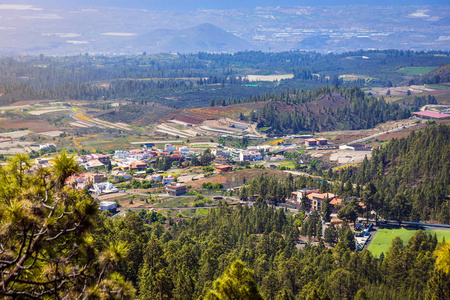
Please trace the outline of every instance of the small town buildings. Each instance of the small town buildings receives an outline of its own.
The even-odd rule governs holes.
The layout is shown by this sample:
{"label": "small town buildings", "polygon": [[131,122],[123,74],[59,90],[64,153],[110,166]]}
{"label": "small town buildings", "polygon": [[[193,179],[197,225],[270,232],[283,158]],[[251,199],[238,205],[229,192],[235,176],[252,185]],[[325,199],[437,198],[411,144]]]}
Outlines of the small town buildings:
{"label": "small town buildings", "polygon": [[90,169],[98,167],[102,167],[105,165],[97,159],[93,159],[95,160],[91,160],[83,164],[86,169]]}
{"label": "small town buildings", "polygon": [[413,114],[418,117],[422,118],[431,119],[450,119],[450,114],[441,113],[429,111],[421,111],[417,112],[414,112]]}
{"label": "small town buildings", "polygon": [[325,138],[318,138],[317,140],[319,145],[326,145],[328,144],[328,140]]}
{"label": "small town buildings", "polygon": [[184,194],[187,192],[186,185],[184,184],[172,182],[172,183],[166,185],[166,189],[167,193],[171,196],[179,196]]}
{"label": "small town buildings", "polygon": [[330,205],[336,209],[338,209],[342,204],[343,200],[339,198],[335,197],[337,198],[333,198],[330,202]]}
{"label": "small town buildings", "polygon": [[307,195],[307,196],[311,203],[311,206],[312,210],[321,210],[322,208],[322,202],[326,199],[328,198],[330,200],[334,199],[336,196],[335,194],[329,193],[311,193]]}
{"label": "small town buildings", "polygon": [[133,161],[135,162],[131,162],[130,167],[131,170],[137,170],[141,171],[146,169],[147,168],[147,164],[145,162],[139,161]]}
{"label": "small town buildings", "polygon": [[51,158],[37,158],[35,162],[36,166],[45,167],[49,167],[50,165],[50,161],[53,159]]}
{"label": "small town buildings", "polygon": [[215,164],[224,165],[229,163],[229,160],[225,158],[220,157],[216,157],[216,159],[214,161]]}
{"label": "small town buildings", "polygon": [[124,159],[128,158],[128,156],[130,152],[128,151],[126,151],[116,150],[114,154],[114,158],[117,159]]}
{"label": "small town buildings", "polygon": [[131,179],[132,177],[131,175],[125,172],[121,171],[114,171],[112,172],[111,173],[112,176],[113,174],[115,182],[116,181],[126,181]]}
{"label": "small town buildings", "polygon": [[174,182],[174,178],[172,174],[167,175],[169,176],[164,176],[162,180],[162,183],[165,185],[169,184],[173,182]]}
{"label": "small town buildings", "polygon": [[243,151],[239,153],[239,160],[242,161],[250,161],[261,160],[261,153],[257,151]]}
{"label": "small town buildings", "polygon": [[220,173],[227,172],[232,170],[232,166],[230,165],[219,165],[221,166],[216,166],[215,169],[215,173]]}
{"label": "small town buildings", "polygon": [[160,174],[154,174],[153,176],[152,174],[150,179],[156,182],[157,182],[161,181],[162,177]]}
{"label": "small town buildings", "polygon": [[186,146],[181,146],[183,147],[178,147],[177,149],[181,154],[185,155],[189,152],[189,148]]}
{"label": "small town buildings", "polygon": [[211,152],[214,156],[219,157],[225,157],[227,156],[224,151],[225,150],[221,149],[215,148],[217,149],[212,149]]}
{"label": "small town buildings", "polygon": [[326,145],[328,144],[328,140],[324,138],[320,138],[314,139],[315,138],[310,138],[305,140],[305,145],[308,146]]}
{"label": "small town buildings", "polygon": [[176,151],[176,147],[174,145],[170,144],[166,144],[165,147],[165,151],[167,152],[171,152]]}
{"label": "small town buildings", "polygon": [[175,153],[173,154],[172,154],[168,156],[171,161],[178,161],[182,160],[183,156],[183,155],[179,153]]}
{"label": "small town buildings", "polygon": [[270,157],[270,161],[278,161],[283,160],[286,158],[282,155],[278,154],[279,155],[274,155]]}
{"label": "small town buildings", "polygon": [[87,173],[83,174],[85,179],[89,182],[92,183],[100,183],[106,180],[106,178],[104,174],[100,173]]}
{"label": "small town buildings", "polygon": [[288,201],[295,202],[299,204],[300,204],[304,194],[309,195],[307,194],[315,193],[319,193],[319,190],[315,189],[301,189],[291,193],[291,195],[290,199],[287,199]]}
{"label": "small town buildings", "polygon": [[339,226],[343,224],[344,222],[343,220],[336,217],[337,218],[332,218],[331,220],[331,224],[334,224],[335,226]]}
{"label": "small town buildings", "polygon": [[100,210],[103,211],[115,211],[117,207],[117,206],[116,202],[105,201],[101,201],[100,204]]}
{"label": "small town buildings", "polygon": [[108,182],[101,182],[103,183],[94,184],[92,189],[88,190],[92,193],[97,194],[102,194],[117,193],[120,191],[115,187],[114,187],[112,183]]}
{"label": "small town buildings", "polygon": [[45,150],[45,151],[53,149],[56,149],[57,148],[55,144],[42,144],[44,145],[39,145],[40,150]]}
{"label": "small town buildings", "polygon": [[306,139],[305,142],[305,146],[316,146],[317,144],[317,140],[315,139]]}
{"label": "small town buildings", "polygon": [[104,165],[108,165],[106,164],[110,163],[110,155],[97,154],[93,154],[92,156],[93,158],[98,160],[99,161]]}
{"label": "small town buildings", "polygon": [[339,148],[341,150],[346,150],[363,151],[370,151],[373,149],[370,146],[362,144],[353,144],[349,145],[340,145]]}

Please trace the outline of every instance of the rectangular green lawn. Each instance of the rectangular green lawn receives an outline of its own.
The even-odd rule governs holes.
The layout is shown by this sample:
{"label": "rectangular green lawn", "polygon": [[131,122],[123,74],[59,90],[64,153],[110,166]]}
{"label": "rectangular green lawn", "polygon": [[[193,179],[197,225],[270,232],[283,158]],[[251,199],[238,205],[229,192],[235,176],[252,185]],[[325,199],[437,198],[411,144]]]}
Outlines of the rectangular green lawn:
{"label": "rectangular green lawn", "polygon": [[438,68],[436,67],[406,67],[408,68],[403,68],[396,71],[399,72],[405,75],[414,76],[419,76],[424,75],[432,71]]}
{"label": "rectangular green lawn", "polygon": [[[389,229],[383,228],[378,231],[368,248],[372,253],[375,257],[379,257],[382,252],[386,253],[391,245],[391,240],[398,236],[403,240],[403,244],[406,245],[409,240],[414,234],[418,230],[414,229],[407,229],[403,228],[395,229]],[[446,241],[450,241],[450,230],[436,230],[426,229],[425,232],[432,234],[436,233],[438,241],[442,241],[442,238],[445,237]]]}

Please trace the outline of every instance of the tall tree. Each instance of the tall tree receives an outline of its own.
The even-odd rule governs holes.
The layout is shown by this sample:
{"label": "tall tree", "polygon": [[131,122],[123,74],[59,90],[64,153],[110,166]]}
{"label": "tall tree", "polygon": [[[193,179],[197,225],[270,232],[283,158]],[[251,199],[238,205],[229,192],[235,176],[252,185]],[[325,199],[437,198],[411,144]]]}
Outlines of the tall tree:
{"label": "tall tree", "polygon": [[208,291],[204,298],[207,300],[254,300],[263,299],[253,278],[253,273],[250,269],[246,268],[242,261],[238,260],[231,264],[229,269],[225,270],[224,274],[215,281],[212,289]]}
{"label": "tall tree", "polygon": [[128,248],[124,242],[111,242],[102,249],[94,249],[92,237],[89,233],[98,215],[98,206],[90,195],[65,187],[66,179],[80,170],[73,157],[69,157],[63,150],[55,159],[53,168],[37,168],[33,174],[30,170],[31,164],[27,155],[16,155],[7,166],[0,169],[0,273],[1,279],[0,296],[13,298],[22,297],[39,298],[43,297],[66,298],[83,298],[89,295],[106,298],[115,295],[130,296],[134,295],[134,288],[117,273],[109,275],[111,268],[127,254]]}

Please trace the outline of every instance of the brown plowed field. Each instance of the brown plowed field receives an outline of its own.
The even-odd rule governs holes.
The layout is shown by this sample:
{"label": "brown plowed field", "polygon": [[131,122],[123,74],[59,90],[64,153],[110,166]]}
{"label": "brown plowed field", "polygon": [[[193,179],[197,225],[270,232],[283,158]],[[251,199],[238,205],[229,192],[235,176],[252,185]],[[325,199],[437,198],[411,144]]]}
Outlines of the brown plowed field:
{"label": "brown plowed field", "polygon": [[39,120],[33,121],[22,121],[18,120],[16,121],[9,120],[5,121],[0,121],[0,127],[7,129],[12,129],[16,130],[20,128],[26,128],[34,132],[40,132],[51,131],[67,129],[68,128],[62,127],[56,127],[49,124],[48,122]]}

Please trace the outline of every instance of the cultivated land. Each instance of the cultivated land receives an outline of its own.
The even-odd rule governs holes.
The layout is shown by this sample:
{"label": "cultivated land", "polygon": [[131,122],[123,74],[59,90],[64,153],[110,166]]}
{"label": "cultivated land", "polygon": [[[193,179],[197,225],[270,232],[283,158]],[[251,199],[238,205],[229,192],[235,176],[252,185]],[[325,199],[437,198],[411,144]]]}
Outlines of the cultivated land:
{"label": "cultivated land", "polygon": [[[383,228],[379,229],[377,233],[370,244],[367,250],[371,251],[374,256],[379,257],[381,253],[385,253],[390,248],[392,239],[398,236],[403,240],[403,244],[406,245],[409,240],[414,234],[418,230],[411,228]],[[450,229],[433,229],[425,228],[424,231],[433,235],[436,234],[438,241],[442,241],[444,237],[446,241],[450,241]]]}

